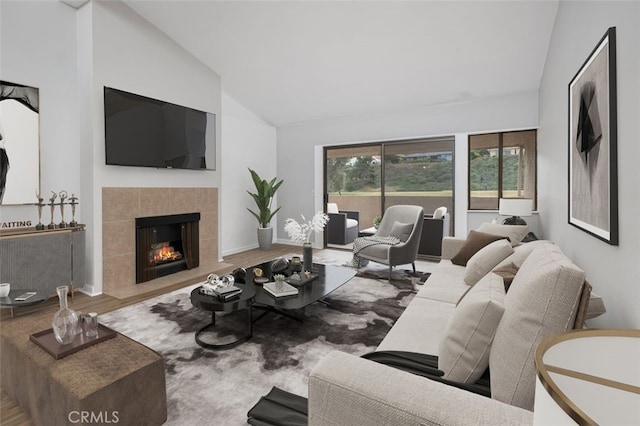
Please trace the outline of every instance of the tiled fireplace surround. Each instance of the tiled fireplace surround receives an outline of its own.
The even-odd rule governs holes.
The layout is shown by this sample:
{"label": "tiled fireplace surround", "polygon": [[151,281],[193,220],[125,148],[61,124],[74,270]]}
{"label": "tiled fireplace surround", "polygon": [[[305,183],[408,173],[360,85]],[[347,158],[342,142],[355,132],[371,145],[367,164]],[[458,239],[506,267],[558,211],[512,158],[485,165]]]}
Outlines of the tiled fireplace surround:
{"label": "tiled fireplace surround", "polygon": [[[102,191],[102,228],[103,266],[103,293],[119,298],[124,298],[142,294],[183,282],[193,281],[213,271],[221,266],[218,261],[218,188],[111,188],[105,187]],[[200,267],[165,276],[140,284],[136,284],[135,252],[136,248],[135,233],[135,217],[141,217],[188,213],[200,212],[201,216],[199,228],[200,240]]]}

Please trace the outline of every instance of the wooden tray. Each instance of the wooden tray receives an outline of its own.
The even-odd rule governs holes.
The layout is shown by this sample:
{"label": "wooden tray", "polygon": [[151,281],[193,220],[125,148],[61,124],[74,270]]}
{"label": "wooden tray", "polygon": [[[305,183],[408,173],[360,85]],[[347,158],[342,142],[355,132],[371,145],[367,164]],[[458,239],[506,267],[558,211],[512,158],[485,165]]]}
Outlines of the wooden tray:
{"label": "wooden tray", "polygon": [[83,332],[77,335],[72,343],[65,345],[61,344],[56,340],[52,329],[44,330],[30,335],[30,340],[35,343],[56,359],[60,359],[81,350],[101,342],[115,337],[117,332],[102,324],[98,324],[98,335],[95,337],[86,337]]}
{"label": "wooden tray", "polygon": [[287,277],[285,281],[286,282],[294,286],[301,286],[310,282],[318,278],[319,278],[319,274],[315,273],[311,273],[311,274],[308,278],[304,278],[303,279],[304,275],[303,273],[298,273],[301,277],[301,281],[291,281],[291,277]]}

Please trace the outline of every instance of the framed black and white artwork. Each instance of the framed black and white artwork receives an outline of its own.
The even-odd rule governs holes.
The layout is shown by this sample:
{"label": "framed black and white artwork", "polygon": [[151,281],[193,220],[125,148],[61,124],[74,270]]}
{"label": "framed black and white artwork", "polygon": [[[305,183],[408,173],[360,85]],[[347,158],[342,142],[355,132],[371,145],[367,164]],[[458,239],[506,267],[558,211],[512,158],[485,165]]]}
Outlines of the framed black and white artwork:
{"label": "framed black and white artwork", "polygon": [[605,34],[569,84],[569,166],[569,198],[568,203],[569,223],[612,245],[618,245],[617,147],[616,74],[616,50],[615,27],[611,27]]}
{"label": "framed black and white artwork", "polygon": [[37,201],[36,194],[40,194],[40,157],[39,134],[39,89],[34,87],[0,80],[0,204],[4,205],[27,204],[33,204]]}

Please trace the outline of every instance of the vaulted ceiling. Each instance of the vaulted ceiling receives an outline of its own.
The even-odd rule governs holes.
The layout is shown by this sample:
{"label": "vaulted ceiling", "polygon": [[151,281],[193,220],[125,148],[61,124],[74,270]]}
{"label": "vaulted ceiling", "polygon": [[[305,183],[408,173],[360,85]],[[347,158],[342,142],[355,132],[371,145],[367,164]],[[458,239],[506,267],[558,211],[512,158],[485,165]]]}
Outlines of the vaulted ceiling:
{"label": "vaulted ceiling", "polygon": [[475,98],[538,90],[558,5],[558,0],[514,1],[234,1],[189,0],[175,1],[124,0],[126,4],[214,70],[220,74],[224,91],[272,125],[283,126],[330,118],[397,111],[425,106],[460,102]]}

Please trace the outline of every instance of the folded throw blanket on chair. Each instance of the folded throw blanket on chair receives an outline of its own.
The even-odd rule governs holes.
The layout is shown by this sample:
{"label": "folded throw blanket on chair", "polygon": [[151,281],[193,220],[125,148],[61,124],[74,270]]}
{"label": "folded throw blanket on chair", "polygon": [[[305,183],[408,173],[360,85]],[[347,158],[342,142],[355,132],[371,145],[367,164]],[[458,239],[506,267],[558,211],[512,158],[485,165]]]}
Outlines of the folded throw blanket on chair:
{"label": "folded throw blanket on chair", "polygon": [[345,265],[354,268],[359,268],[365,266],[369,262],[368,259],[359,258],[358,254],[361,250],[369,246],[382,244],[383,245],[395,245],[401,242],[398,238],[394,237],[366,236],[368,237],[359,237],[354,240],[353,247],[353,257],[351,261],[345,263]]}

